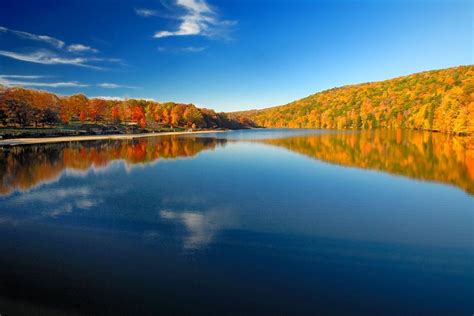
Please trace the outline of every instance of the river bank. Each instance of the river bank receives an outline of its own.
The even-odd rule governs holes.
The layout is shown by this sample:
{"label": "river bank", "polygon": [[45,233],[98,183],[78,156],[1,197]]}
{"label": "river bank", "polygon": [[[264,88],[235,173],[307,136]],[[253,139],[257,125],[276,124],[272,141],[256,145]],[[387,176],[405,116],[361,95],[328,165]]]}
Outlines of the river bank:
{"label": "river bank", "polygon": [[190,131],[170,132],[149,133],[135,134],[125,134],[103,135],[75,136],[50,137],[40,138],[20,138],[0,140],[0,146],[7,146],[28,145],[33,144],[54,143],[63,142],[82,141],[105,140],[123,140],[147,137],[165,136],[176,135],[183,135],[202,134],[223,132],[225,130],[206,130],[202,131],[196,131],[188,132]]}

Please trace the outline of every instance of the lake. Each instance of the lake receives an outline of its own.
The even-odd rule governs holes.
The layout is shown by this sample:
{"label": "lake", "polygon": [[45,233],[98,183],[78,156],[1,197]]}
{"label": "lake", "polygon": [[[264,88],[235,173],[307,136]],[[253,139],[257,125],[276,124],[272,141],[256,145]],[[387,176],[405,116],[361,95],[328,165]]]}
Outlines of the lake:
{"label": "lake", "polygon": [[54,314],[126,314],[130,315],[165,314],[266,314],[429,315],[471,315],[474,310],[474,145],[472,139],[425,132],[392,130],[349,132],[310,130],[269,130],[226,131],[213,134],[153,137],[122,141],[77,142],[0,148],[0,314],[5,315],[41,313]]}

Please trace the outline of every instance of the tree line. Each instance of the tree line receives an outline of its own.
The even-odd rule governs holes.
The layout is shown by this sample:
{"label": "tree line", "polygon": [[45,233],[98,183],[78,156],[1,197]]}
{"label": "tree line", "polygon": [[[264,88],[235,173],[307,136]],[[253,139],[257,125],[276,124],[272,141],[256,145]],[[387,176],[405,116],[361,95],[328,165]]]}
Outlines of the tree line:
{"label": "tree line", "polygon": [[171,102],[163,103],[152,101],[131,99],[119,101],[94,98],[89,99],[82,94],[62,97],[46,92],[28,89],[0,87],[0,127],[53,127],[79,123],[98,124],[114,126],[128,126],[133,125],[146,130],[158,130],[162,128],[228,128],[233,129],[259,126],[264,127],[350,129],[398,128],[437,131],[458,134],[474,134],[474,66],[461,66],[451,68],[414,74],[384,81],[345,86],[324,91],[286,105],[259,110],[228,113],[217,113],[211,109],[198,108],[192,104],[183,104]]}
{"label": "tree line", "polygon": [[474,66],[470,65],[419,73],[384,81],[345,86],[324,91],[285,105],[266,109],[231,113],[231,117],[245,116],[260,126],[265,127],[351,129],[398,128],[403,128],[436,131],[458,134],[474,134]]}
{"label": "tree line", "polygon": [[226,128],[233,129],[247,127],[252,125],[251,119],[243,117],[230,117],[224,113],[217,113],[211,109],[199,108],[192,104],[183,104],[171,102],[163,103],[146,100],[129,99],[120,101],[95,98],[90,99],[81,93],[69,96],[59,96],[47,92],[14,87],[10,88],[0,86],[0,127],[22,128],[27,127],[52,127],[74,123],[85,123],[119,125],[136,125],[143,129],[155,130],[164,127],[203,128]]}

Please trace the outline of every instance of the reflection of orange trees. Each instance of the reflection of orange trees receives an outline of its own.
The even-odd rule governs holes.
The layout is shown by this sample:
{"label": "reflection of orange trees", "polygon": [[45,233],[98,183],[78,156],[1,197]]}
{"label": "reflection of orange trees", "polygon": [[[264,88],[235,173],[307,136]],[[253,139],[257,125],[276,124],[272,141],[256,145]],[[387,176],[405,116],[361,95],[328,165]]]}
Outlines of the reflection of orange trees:
{"label": "reflection of orange trees", "polygon": [[161,159],[172,159],[182,157],[191,157],[204,150],[213,149],[219,143],[224,141],[209,138],[173,137],[156,137],[154,138],[143,138],[127,141],[106,141],[74,143],[65,143],[6,148],[0,149],[0,174],[1,178],[0,189],[0,194],[7,194],[15,190],[25,190],[43,183],[54,181],[66,170],[79,171],[86,171],[92,168],[98,169],[106,168],[111,161],[122,160],[129,164],[145,164]]}
{"label": "reflection of orange trees", "polygon": [[31,147],[26,151],[19,147],[12,147],[14,148],[0,150],[0,172],[2,180],[0,184],[0,194],[7,194],[13,189],[18,189],[23,190],[29,188],[33,183],[42,182],[48,182],[55,179],[62,169],[62,165],[57,158],[57,152],[45,152],[44,148],[36,147]]}
{"label": "reflection of orange trees", "polygon": [[462,188],[470,193],[474,193],[474,138],[458,137],[437,133],[395,130],[377,130],[358,133],[340,133],[266,140],[266,143],[286,148],[292,151],[325,161],[342,165],[362,168],[373,169],[423,180],[437,181],[452,184]]}

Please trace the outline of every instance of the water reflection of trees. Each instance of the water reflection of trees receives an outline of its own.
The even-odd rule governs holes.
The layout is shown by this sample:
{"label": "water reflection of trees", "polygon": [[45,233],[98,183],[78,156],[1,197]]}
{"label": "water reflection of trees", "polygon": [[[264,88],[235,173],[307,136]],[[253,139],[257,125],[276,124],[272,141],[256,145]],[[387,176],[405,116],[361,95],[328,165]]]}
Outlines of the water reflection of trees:
{"label": "water reflection of trees", "polygon": [[166,137],[142,138],[134,140],[111,140],[88,142],[59,143],[55,144],[8,147],[0,148],[0,194],[4,195],[16,190],[25,190],[43,183],[54,181],[66,170],[84,172],[92,168],[99,169],[106,168],[111,161],[120,160],[132,165],[150,163],[160,159],[173,159],[183,157],[191,157],[204,150],[214,149],[218,145],[226,141],[221,139],[185,137],[168,136]]}
{"label": "water reflection of trees", "polygon": [[317,159],[346,166],[378,170],[390,173],[423,180],[435,181],[452,184],[474,195],[474,138],[458,137],[437,133],[395,130],[375,130],[377,131],[326,134],[265,140],[268,144],[282,147]]}
{"label": "water reflection of trees", "polygon": [[[409,131],[377,130],[362,132],[323,134],[263,140],[265,143],[281,147],[321,160],[342,165],[377,170],[423,180],[436,181],[453,184],[474,195],[474,138],[458,137],[436,133]],[[130,165],[151,163],[160,159],[173,159],[181,157],[191,157],[204,150],[212,149],[226,140],[222,139],[167,136],[124,141],[109,141],[79,142],[0,148],[0,194],[6,195],[15,190],[26,190],[40,184],[55,181],[64,171],[85,172],[92,168],[97,169],[107,168],[111,161],[121,160]]]}

